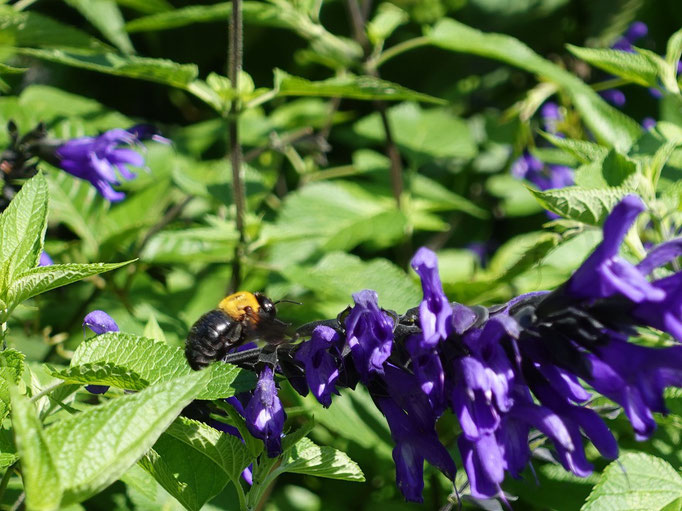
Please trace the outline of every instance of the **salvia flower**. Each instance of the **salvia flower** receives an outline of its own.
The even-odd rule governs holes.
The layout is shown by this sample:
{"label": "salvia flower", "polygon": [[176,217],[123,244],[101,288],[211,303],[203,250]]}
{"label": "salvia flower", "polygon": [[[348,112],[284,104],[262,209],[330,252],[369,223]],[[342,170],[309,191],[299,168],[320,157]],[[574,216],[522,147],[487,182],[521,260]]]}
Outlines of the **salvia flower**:
{"label": "salvia flower", "polygon": [[351,351],[353,360],[362,380],[368,382],[372,373],[383,373],[383,365],[391,353],[393,341],[393,322],[389,316],[379,308],[377,292],[370,290],[365,290],[353,295],[355,304],[345,321],[347,343]]}
{"label": "salvia flower", "polygon": [[526,150],[512,165],[511,171],[513,176],[519,179],[524,179],[535,185],[538,189],[543,191],[548,189],[563,188],[574,184],[574,171],[569,167],[558,165],[546,165]]}
{"label": "salvia flower", "polygon": [[[437,268],[437,256],[426,247],[419,250],[411,263],[422,280],[423,303],[401,315],[381,310],[374,291],[366,290],[354,295],[355,307],[335,320],[325,320],[310,331],[310,339],[283,349],[296,351],[294,359],[312,392],[326,407],[331,401],[331,393],[340,387],[354,388],[360,380],[387,421],[395,445],[393,451],[397,485],[407,501],[422,501],[425,460],[454,481],[455,462],[438,436],[436,424],[448,408],[459,422],[457,443],[474,498],[504,497],[502,486],[507,475],[521,478],[532,457],[529,434],[534,429],[546,437],[547,453],[566,470],[584,478],[594,469],[584,450],[586,438],[604,458],[615,459],[619,448],[605,421],[590,404],[595,394],[604,396],[623,408],[637,439],[649,438],[656,426],[654,414],[667,412],[662,392],[669,386],[682,387],[682,346],[654,348],[629,341],[644,327],[658,328],[682,340],[682,272],[659,269],[682,255],[682,238],[655,246],[639,264],[632,264],[619,255],[620,245],[645,204],[632,194],[615,206],[603,225],[603,240],[568,281],[553,291],[535,292],[515,297],[506,304],[487,307],[451,303],[444,294]],[[278,400],[271,365],[260,372],[258,385],[245,413],[252,433],[267,442],[269,456],[278,453],[284,415]]]}
{"label": "salvia flower", "polygon": [[335,384],[339,375],[339,370],[337,359],[332,351],[338,352],[338,348],[341,338],[339,334],[331,327],[320,325],[314,329],[310,341],[302,345],[296,354],[296,359],[304,364],[306,381],[313,395],[326,407],[331,406],[331,393],[336,393]]}
{"label": "salvia flower", "polygon": [[76,177],[89,181],[103,197],[112,202],[121,201],[126,195],[122,192],[114,190],[113,185],[119,185],[119,175],[126,180],[133,179],[136,175],[128,167],[144,167],[144,157],[130,147],[142,140],[149,138],[166,143],[167,139],[159,136],[154,129],[147,125],[136,125],[129,130],[115,129],[107,131],[96,137],[81,137],[69,140],[61,144],[55,151],[58,166]]}
{"label": "salvia flower", "polygon": [[266,364],[260,372],[255,390],[245,409],[245,417],[248,430],[253,436],[262,440],[265,444],[267,455],[271,457],[276,457],[282,452],[281,441],[286,414],[279,399],[275,382],[273,368]]}
{"label": "salvia flower", "polygon": [[[110,332],[118,332],[119,328],[114,319],[105,312],[101,310],[95,310],[85,315],[83,322],[83,328],[88,327],[97,335],[99,335]],[[109,388],[109,386],[103,385],[88,385],[85,387],[90,393],[97,394],[104,394]]]}
{"label": "salvia flower", "polygon": [[649,283],[645,275],[633,265],[619,256],[619,249],[628,231],[633,224],[636,218],[645,208],[641,199],[633,194],[624,198],[613,210],[606,220],[603,227],[603,241],[594,251],[568,281],[567,290],[572,295],[582,298],[604,298],[620,293],[637,304],[646,300],[660,302],[665,296],[665,292]]}

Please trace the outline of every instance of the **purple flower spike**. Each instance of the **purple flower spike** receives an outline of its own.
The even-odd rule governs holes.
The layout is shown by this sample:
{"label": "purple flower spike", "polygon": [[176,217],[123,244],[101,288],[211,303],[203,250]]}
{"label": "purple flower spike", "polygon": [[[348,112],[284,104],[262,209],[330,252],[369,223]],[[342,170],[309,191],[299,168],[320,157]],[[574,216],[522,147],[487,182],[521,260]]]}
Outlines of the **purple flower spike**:
{"label": "purple flower spike", "polygon": [[331,354],[330,350],[338,349],[340,338],[337,332],[329,327],[321,325],[314,329],[310,340],[302,344],[295,358],[304,364],[306,381],[312,393],[324,407],[331,406],[331,393],[336,393],[335,384],[339,376],[339,368],[336,358]]}
{"label": "purple flower spike", "polygon": [[448,299],[444,293],[438,271],[438,263],[436,254],[424,246],[417,251],[410,264],[420,277],[423,291],[423,299],[419,308],[420,323],[423,333],[423,348],[433,348],[442,340],[446,340],[453,331],[452,317],[453,312]]}
{"label": "purple flower spike", "polygon": [[633,43],[640,39],[648,34],[648,26],[644,22],[638,21],[634,21],[629,27],[624,37]]}
{"label": "purple flower spike", "polygon": [[41,266],[50,266],[54,264],[53,260],[52,259],[48,253],[44,251],[42,251],[40,256],[38,265]]}
{"label": "purple flower spike", "polygon": [[355,306],[351,311],[345,321],[346,332],[348,345],[350,347],[353,360],[362,380],[368,382],[372,373],[383,374],[383,365],[391,354],[393,339],[393,322],[390,317],[381,310],[378,305],[378,297],[376,292],[371,290],[365,290],[353,295]]}
{"label": "purple flower spike", "polygon": [[656,126],[657,122],[654,118],[650,117],[647,117],[642,120],[642,127],[647,131],[652,129]]}
{"label": "purple flower spike", "polygon": [[544,167],[542,162],[531,154],[527,149],[512,165],[511,172],[513,176],[519,179],[527,179],[530,181],[534,182],[531,178],[532,176],[539,175],[542,171]]}
{"label": "purple flower spike", "polygon": [[105,312],[101,310],[95,310],[86,315],[83,321],[83,326],[91,329],[95,334],[100,335],[109,332],[120,332],[119,328],[115,321]]}
{"label": "purple flower spike", "polygon": [[647,301],[659,302],[665,298],[665,292],[649,283],[646,278],[636,267],[619,257],[618,252],[621,244],[636,218],[645,208],[641,199],[633,194],[624,198],[613,210],[606,220],[603,227],[603,241],[587,259],[568,281],[567,289],[570,294],[577,298],[605,298],[620,293],[636,303]]}
{"label": "purple flower spike", "polygon": [[464,436],[459,436],[458,445],[471,488],[471,494],[477,498],[488,498],[496,496],[501,493],[500,483],[504,480],[504,465],[503,454],[493,434],[486,434],[471,442]]}
{"label": "purple flower spike", "polygon": [[286,415],[279,399],[275,382],[273,368],[267,365],[261,371],[254,392],[245,410],[246,425],[250,433],[255,437],[264,441],[268,457],[275,457],[282,453],[281,440]]}
{"label": "purple flower spike", "polygon": [[[86,315],[83,321],[84,332],[86,327],[90,328],[95,334],[100,335],[109,332],[118,332],[119,328],[115,321],[105,312],[101,310],[95,310]],[[103,385],[86,385],[84,389],[93,394],[104,394],[109,388],[109,386]]]}

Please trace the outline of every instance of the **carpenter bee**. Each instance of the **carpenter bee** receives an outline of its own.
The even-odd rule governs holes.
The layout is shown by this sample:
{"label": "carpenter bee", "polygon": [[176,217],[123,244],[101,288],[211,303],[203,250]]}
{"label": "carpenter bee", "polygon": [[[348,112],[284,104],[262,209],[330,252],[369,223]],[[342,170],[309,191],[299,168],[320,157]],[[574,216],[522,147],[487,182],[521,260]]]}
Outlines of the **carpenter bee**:
{"label": "carpenter bee", "polygon": [[278,344],[285,341],[285,330],[289,325],[276,318],[276,303],[263,294],[241,291],[225,297],[216,308],[201,316],[191,328],[186,340],[185,355],[192,369],[199,370],[209,365],[213,361],[223,359],[229,351],[248,341],[260,339],[272,344]]}

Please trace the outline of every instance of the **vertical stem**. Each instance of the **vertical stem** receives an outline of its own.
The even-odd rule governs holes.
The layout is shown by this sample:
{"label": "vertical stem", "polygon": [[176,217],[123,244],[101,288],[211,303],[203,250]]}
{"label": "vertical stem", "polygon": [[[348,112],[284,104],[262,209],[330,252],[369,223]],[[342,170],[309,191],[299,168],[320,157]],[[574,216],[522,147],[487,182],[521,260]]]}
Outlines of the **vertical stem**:
{"label": "vertical stem", "polygon": [[[239,288],[241,281],[241,263],[244,251],[245,239],[244,219],[246,203],[243,179],[241,146],[239,141],[238,122],[241,109],[240,100],[238,96],[232,102],[231,108],[228,119],[230,158],[232,170],[233,192],[233,198],[236,210],[236,227],[239,234],[239,241],[235,249],[230,286],[231,290],[235,291]],[[242,68],[243,50],[243,29],[241,0],[232,0],[232,15],[230,19],[229,34],[229,66],[228,75],[232,86],[235,90],[239,91],[239,74]]]}
{"label": "vertical stem", "polygon": [[3,321],[0,325],[0,338],[2,342],[2,350],[5,350],[7,347],[6,341],[7,327],[7,323]]}

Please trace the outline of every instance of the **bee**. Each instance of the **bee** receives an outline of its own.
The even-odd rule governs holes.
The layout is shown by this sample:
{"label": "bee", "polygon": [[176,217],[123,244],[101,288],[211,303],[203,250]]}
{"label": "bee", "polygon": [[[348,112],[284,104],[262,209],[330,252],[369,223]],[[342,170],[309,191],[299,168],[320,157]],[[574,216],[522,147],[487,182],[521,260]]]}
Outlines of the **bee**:
{"label": "bee", "polygon": [[202,315],[191,328],[186,340],[185,355],[192,369],[199,370],[207,366],[213,361],[223,359],[229,351],[251,340],[261,339],[271,344],[279,344],[285,341],[285,331],[289,325],[276,318],[276,303],[261,293],[240,291],[226,297],[219,303],[217,308]]}

